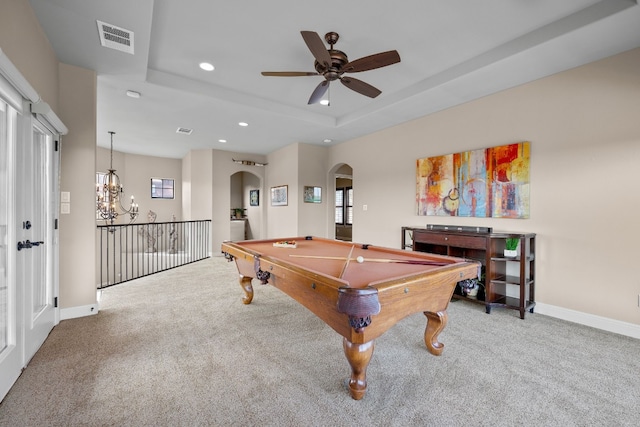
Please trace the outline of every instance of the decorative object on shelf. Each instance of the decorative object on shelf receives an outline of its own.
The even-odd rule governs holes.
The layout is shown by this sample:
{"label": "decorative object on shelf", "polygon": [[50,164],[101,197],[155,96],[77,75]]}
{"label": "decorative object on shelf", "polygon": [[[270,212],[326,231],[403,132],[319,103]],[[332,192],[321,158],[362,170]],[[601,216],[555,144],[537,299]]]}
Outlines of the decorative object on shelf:
{"label": "decorative object on shelf", "polygon": [[505,243],[504,256],[507,257],[516,257],[518,254],[517,248],[519,243],[519,239],[517,238],[507,238],[506,240],[505,238]]}
{"label": "decorative object on shelf", "polygon": [[461,226],[455,225],[428,224],[427,224],[426,229],[434,231],[442,231],[459,232],[463,233],[467,232],[476,233],[492,233],[493,229],[490,227]]}
{"label": "decorative object on shelf", "polygon": [[139,209],[132,194],[131,198],[131,202],[128,209],[124,208],[122,204],[122,198],[124,194],[124,190],[116,171],[113,167],[113,136],[115,132],[109,131],[111,139],[110,156],[110,167],[107,174],[102,175],[104,180],[96,184],[97,213],[100,218],[109,224],[112,225],[120,215],[129,215],[130,223],[134,222],[138,215]]}
{"label": "decorative object on shelf", "polygon": [[440,156],[418,159],[416,163],[416,205],[417,215],[431,216],[487,217],[496,218],[529,218],[530,182],[530,142],[521,142],[512,144]]}
{"label": "decorative object on shelf", "polygon": [[288,185],[282,185],[281,186],[271,187],[271,206],[288,206]]}
{"label": "decorative object on shelf", "polygon": [[481,270],[480,277],[472,279],[466,279],[462,281],[457,282],[454,294],[463,296],[478,300],[479,301],[485,301],[485,267],[482,265]]}
{"label": "decorative object on shelf", "polygon": [[255,189],[256,190],[250,190],[250,206],[259,206],[259,190]]}
{"label": "decorative object on shelf", "polygon": [[304,186],[304,202],[307,203],[321,203],[322,200],[321,193],[322,190],[321,187],[309,186]]}
{"label": "decorative object on shelf", "polygon": [[253,166],[265,166],[269,163],[261,163],[253,161],[247,160],[237,160],[232,158],[232,161],[238,164]]}
{"label": "decorative object on shelf", "polygon": [[231,211],[231,218],[234,219],[241,219],[245,217],[246,217],[244,208],[232,208]]}

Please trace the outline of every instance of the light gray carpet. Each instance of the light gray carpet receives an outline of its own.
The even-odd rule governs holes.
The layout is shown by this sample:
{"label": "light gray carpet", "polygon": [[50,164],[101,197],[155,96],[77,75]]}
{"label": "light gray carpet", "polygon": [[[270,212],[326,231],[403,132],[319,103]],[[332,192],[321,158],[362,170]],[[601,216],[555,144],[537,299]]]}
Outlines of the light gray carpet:
{"label": "light gray carpet", "polygon": [[551,426],[638,425],[640,414],[640,341],[534,314],[521,321],[515,311],[495,309],[487,316],[483,307],[458,300],[449,305],[449,323],[440,336],[446,350],[439,358],[428,353],[422,340],[426,318],[420,313],[405,319],[378,339],[368,371],[368,391],[362,401],[352,401],[343,383],[349,372],[340,336],[295,301],[274,288],[253,283],[257,293],[251,306],[243,305],[235,266],[217,257],[105,289],[99,315],[60,322],[0,406],[0,426],[192,426],[201,425],[234,426],[280,425],[293,426],[426,426],[490,426],[537,425]]}

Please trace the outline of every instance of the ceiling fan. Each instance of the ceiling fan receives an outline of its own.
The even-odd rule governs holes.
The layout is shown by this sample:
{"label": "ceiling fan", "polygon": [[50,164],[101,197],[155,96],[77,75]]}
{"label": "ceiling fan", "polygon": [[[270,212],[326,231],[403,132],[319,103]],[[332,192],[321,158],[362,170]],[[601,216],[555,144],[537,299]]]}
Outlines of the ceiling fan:
{"label": "ceiling fan", "polygon": [[400,62],[400,56],[396,50],[383,52],[360,58],[350,62],[344,52],[333,48],[340,36],[335,32],[330,32],[325,35],[325,41],[331,46],[327,50],[319,35],[312,31],[300,31],[307,46],[315,58],[314,66],[317,72],[295,72],[291,71],[277,72],[261,72],[263,76],[290,77],[323,75],[324,79],[315,89],[309,99],[308,104],[314,104],[320,101],[329,87],[331,81],[337,80],[350,89],[363,95],[374,98],[382,92],[373,86],[355,78],[343,75],[345,73],[352,73],[366,71],[387,66]]}

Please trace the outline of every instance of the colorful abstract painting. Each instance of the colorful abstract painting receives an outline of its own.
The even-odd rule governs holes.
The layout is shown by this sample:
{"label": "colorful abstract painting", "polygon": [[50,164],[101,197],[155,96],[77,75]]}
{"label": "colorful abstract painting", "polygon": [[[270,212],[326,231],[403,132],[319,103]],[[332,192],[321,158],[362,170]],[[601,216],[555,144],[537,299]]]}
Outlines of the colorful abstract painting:
{"label": "colorful abstract painting", "polygon": [[417,215],[428,216],[451,216],[507,218],[529,218],[530,186],[529,177],[530,145],[529,141],[507,145],[440,156],[418,159],[416,166],[416,199]]}

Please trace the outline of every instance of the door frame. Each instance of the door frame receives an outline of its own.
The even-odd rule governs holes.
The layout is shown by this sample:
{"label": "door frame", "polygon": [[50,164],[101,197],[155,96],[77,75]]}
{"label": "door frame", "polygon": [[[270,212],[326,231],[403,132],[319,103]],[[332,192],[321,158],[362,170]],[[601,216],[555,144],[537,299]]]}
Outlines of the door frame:
{"label": "door frame", "polygon": [[[68,129],[9,59],[0,48],[0,98],[15,111],[16,117],[12,138],[8,143],[9,152],[7,170],[8,200],[10,204],[7,214],[7,230],[6,234],[8,297],[8,345],[12,351],[0,353],[0,402],[3,399],[28,362],[25,357],[23,331],[25,326],[24,297],[17,287],[17,259],[18,223],[16,201],[16,193],[18,172],[16,168],[17,156],[17,146],[26,138],[33,138],[32,133],[33,120],[37,120],[52,133],[57,149],[53,155],[52,161],[54,166],[51,172],[52,185],[49,209],[53,211],[54,223],[47,224],[48,233],[52,233],[51,243],[52,247],[53,297],[58,297],[59,281],[59,232],[56,225],[59,217],[60,155],[60,136],[67,133]],[[58,324],[60,319],[59,303],[54,305],[54,326]],[[9,361],[11,365],[4,363]]]}
{"label": "door frame", "polygon": [[[6,178],[7,203],[6,210],[6,230],[3,245],[6,244],[6,267],[7,295],[6,320],[6,346],[0,350],[0,401],[1,401],[22,372],[24,365],[24,349],[22,332],[24,319],[22,300],[19,296],[16,274],[16,252],[11,244],[17,241],[16,230],[16,216],[15,201],[16,175],[15,171],[19,121],[22,111],[20,103],[21,99],[19,94],[10,92],[5,80],[0,77],[0,101],[7,105],[7,115]],[[0,236],[1,243],[4,236]]]}

